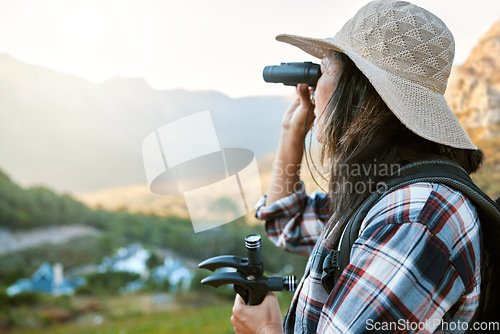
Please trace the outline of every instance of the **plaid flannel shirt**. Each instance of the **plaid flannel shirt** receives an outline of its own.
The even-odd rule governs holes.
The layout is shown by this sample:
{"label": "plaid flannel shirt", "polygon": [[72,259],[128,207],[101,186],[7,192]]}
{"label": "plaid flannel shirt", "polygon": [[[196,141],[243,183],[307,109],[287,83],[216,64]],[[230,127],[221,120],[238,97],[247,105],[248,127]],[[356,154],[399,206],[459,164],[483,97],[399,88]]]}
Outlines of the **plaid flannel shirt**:
{"label": "plaid flannel shirt", "polygon": [[480,289],[481,236],[478,217],[474,207],[464,195],[444,185],[431,183],[416,183],[392,192],[384,197],[369,211],[362,224],[359,235],[351,251],[349,263],[332,292],[328,294],[321,284],[322,264],[331,247],[322,234],[323,228],[329,217],[324,194],[316,192],[308,197],[303,185],[299,191],[265,206],[265,196],[256,204],[256,217],[266,221],[266,230],[269,238],[278,246],[309,257],[305,272],[295,293],[284,323],[285,333],[360,333],[369,331],[380,332],[459,333],[464,332],[478,306]]}

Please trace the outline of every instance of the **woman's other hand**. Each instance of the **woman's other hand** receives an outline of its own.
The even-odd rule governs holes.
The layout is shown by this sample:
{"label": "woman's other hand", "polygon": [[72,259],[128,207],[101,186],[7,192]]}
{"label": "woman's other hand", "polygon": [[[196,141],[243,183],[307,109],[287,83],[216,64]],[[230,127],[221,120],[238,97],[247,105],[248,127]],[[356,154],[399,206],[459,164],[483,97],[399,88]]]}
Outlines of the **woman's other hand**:
{"label": "woman's other hand", "polygon": [[276,295],[272,293],[268,293],[261,304],[252,306],[246,305],[242,297],[238,293],[236,296],[233,308],[233,313],[231,320],[236,334],[279,334],[283,333],[282,317],[278,301]]}
{"label": "woman's other hand", "polygon": [[306,134],[313,124],[314,120],[314,104],[311,98],[312,92],[306,84],[299,84],[296,89],[297,91],[297,97],[285,112],[282,121],[282,129],[275,159],[273,166],[273,171],[269,188],[267,194],[266,205],[269,205],[279,199],[287,196],[297,191],[300,187],[300,166],[304,150],[304,142]]}
{"label": "woman's other hand", "polygon": [[282,124],[284,131],[288,131],[300,137],[299,140],[303,142],[303,138],[312,125],[315,117],[313,112],[314,108],[314,104],[311,99],[312,91],[307,84],[300,84],[296,86],[297,97],[284,114]]}

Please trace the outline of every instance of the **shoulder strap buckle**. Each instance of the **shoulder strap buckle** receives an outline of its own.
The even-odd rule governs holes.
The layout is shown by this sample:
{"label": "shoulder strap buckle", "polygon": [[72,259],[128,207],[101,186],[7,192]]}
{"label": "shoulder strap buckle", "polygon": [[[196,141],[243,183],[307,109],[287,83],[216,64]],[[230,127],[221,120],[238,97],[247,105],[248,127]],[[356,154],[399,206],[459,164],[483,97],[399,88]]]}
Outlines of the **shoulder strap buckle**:
{"label": "shoulder strap buckle", "polygon": [[323,270],[321,278],[322,284],[328,294],[332,291],[338,278],[340,275],[339,271],[340,271],[339,257],[340,253],[337,249],[333,249],[325,258],[323,262]]}

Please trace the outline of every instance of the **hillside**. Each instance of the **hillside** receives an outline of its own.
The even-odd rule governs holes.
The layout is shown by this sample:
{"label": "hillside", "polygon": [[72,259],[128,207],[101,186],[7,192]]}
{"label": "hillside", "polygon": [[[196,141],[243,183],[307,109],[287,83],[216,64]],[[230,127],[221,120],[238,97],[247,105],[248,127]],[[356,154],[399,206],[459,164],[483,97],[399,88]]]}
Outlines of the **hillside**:
{"label": "hillside", "polygon": [[[81,201],[92,208],[103,208],[107,210],[115,211],[125,209],[131,212],[140,212],[148,214],[165,215],[171,214],[182,217],[189,218],[188,211],[183,196],[165,195],[159,195],[152,193],[149,189],[147,183],[139,184],[99,190],[100,191],[80,193],[74,196]],[[261,184],[264,192],[268,186],[271,179],[272,169],[272,164],[274,157],[274,153],[270,153],[258,159],[258,164]],[[307,191],[310,192],[317,190],[321,190],[312,178],[305,162],[301,172],[301,178],[305,183]],[[316,180],[323,189],[327,189],[327,185],[311,164],[311,169]],[[250,213],[246,217],[247,222],[252,223],[261,224]],[[317,149],[313,148],[313,156],[317,157]],[[316,161],[316,167],[321,170],[320,164]]]}
{"label": "hillside", "polygon": [[497,20],[491,27],[480,39],[468,58],[461,66],[453,68],[448,89],[445,95],[450,106],[473,141],[485,154],[485,163],[478,173],[474,177],[477,183],[492,197],[500,197],[500,20]]}
{"label": "hillside", "polygon": [[142,159],[142,142],[146,136],[156,129],[178,118],[206,110],[210,110],[221,147],[242,147],[253,150],[258,157],[273,150],[278,139],[281,115],[288,103],[284,97],[252,97],[233,99],[220,93],[211,91],[195,92],[180,90],[161,91],[153,89],[142,79],[114,78],[99,84],[94,84],[74,76],[55,72],[43,67],[26,64],[7,55],[0,55],[0,155],[2,159],[1,167],[17,181],[24,185],[43,184],[60,191],[75,193],[140,183],[146,181]]}
{"label": "hillside", "polygon": [[[117,249],[132,243],[139,243],[151,249],[164,249],[184,257],[200,261],[212,256],[226,254],[244,255],[244,238],[252,233],[265,234],[262,224],[250,226],[244,217],[223,226],[195,234],[190,220],[172,215],[160,217],[154,215],[134,214],[125,211],[111,212],[99,209],[94,211],[68,195],[58,193],[48,188],[42,187],[25,188],[18,185],[6,174],[0,170],[0,286],[11,284],[13,278],[18,278],[35,269],[43,262],[60,262],[68,269],[83,265],[100,263],[103,257],[111,255]],[[285,264],[297,264],[304,265],[305,258],[288,253],[273,246],[265,237],[262,246],[269,250],[264,256],[268,270],[276,272],[280,271]]]}
{"label": "hillside", "polygon": [[[234,298],[234,293],[230,288],[217,290],[200,285],[200,280],[210,274],[207,270],[197,269],[198,262],[213,256],[227,254],[246,256],[244,237],[253,233],[265,234],[262,226],[249,226],[243,219],[212,230],[194,234],[191,221],[173,216],[163,217],[90,209],[70,196],[58,193],[46,187],[20,187],[7,174],[0,170],[0,332],[18,327],[24,332],[32,331],[39,326],[43,332],[54,332],[52,324],[73,321],[70,329],[66,328],[62,332],[88,331],[87,322],[96,329],[95,317],[105,317],[106,327],[119,318],[134,319],[145,311],[149,313],[154,309],[162,312],[163,321],[173,311],[180,309],[179,314],[186,315],[186,304],[192,303],[197,307],[190,311],[198,321],[200,317],[200,304],[209,303],[212,310],[216,297],[208,295],[214,293],[229,296],[229,304]],[[154,261],[148,261],[147,265],[158,266],[167,258],[181,261],[190,268],[196,268],[194,277],[188,292],[171,290],[170,281],[159,284],[153,280],[148,280],[140,291],[129,296],[118,293],[119,289],[132,280],[137,280],[139,275],[125,272],[96,272],[97,266],[116,254],[119,249],[130,244],[140,244],[152,252]],[[66,278],[85,277],[88,283],[75,296],[51,295],[26,291],[12,296],[7,294],[7,288],[16,282],[20,284],[35,276],[42,263],[61,264]],[[306,263],[306,258],[288,253],[272,245],[268,238],[263,238],[262,255],[266,268],[266,273],[274,274],[284,271],[300,275]],[[176,308],[159,309],[167,301]],[[41,276],[40,281],[53,280],[50,276]]]}
{"label": "hillside", "polygon": [[486,34],[481,37],[478,43],[471,52],[469,57],[461,66],[453,68],[448,90],[446,96],[450,106],[458,116],[463,126],[474,139],[491,139],[500,136],[499,128],[500,120],[500,19],[490,29]]}

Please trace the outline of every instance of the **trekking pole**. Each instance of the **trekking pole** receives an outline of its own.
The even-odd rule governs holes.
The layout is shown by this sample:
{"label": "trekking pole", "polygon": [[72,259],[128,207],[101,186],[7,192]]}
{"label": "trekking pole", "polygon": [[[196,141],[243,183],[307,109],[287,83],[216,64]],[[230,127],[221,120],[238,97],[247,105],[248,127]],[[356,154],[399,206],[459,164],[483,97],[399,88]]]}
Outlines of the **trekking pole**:
{"label": "trekking pole", "polygon": [[205,278],[200,283],[216,287],[227,284],[233,284],[235,292],[239,294],[245,301],[246,305],[257,305],[261,303],[269,291],[295,291],[297,284],[296,276],[274,277],[267,277],[263,275],[264,268],[262,259],[261,246],[261,235],[253,234],[245,237],[245,243],[247,250],[248,258],[243,258],[231,255],[226,255],[214,257],[206,260],[199,264],[199,268],[207,269],[213,271],[224,267],[235,268],[237,272],[218,273]]}

